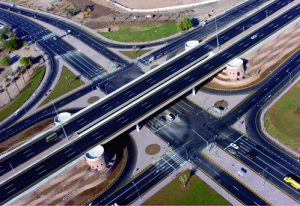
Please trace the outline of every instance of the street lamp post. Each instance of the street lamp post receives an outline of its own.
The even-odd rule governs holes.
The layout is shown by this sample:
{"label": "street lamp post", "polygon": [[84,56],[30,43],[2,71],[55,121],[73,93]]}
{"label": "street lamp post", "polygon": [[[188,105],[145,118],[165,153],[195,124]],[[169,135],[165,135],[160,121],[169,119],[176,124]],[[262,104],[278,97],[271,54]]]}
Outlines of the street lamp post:
{"label": "street lamp post", "polygon": [[217,47],[219,47],[219,43],[218,32],[217,21],[215,16],[215,23],[216,33]]}
{"label": "street lamp post", "polygon": [[266,15],[266,21],[268,17],[268,10],[265,11]]}
{"label": "street lamp post", "polygon": [[[54,108],[57,118],[58,118],[58,113],[56,109],[55,105],[51,99],[51,102]],[[62,122],[60,124],[66,138],[68,137],[66,133]]]}
{"label": "street lamp post", "polygon": [[11,163],[9,161],[9,164],[14,173],[15,173],[15,171]]}
{"label": "street lamp post", "polygon": [[265,171],[267,170],[267,166],[263,171],[264,181],[262,187],[263,189],[265,186],[266,180],[266,176]]}

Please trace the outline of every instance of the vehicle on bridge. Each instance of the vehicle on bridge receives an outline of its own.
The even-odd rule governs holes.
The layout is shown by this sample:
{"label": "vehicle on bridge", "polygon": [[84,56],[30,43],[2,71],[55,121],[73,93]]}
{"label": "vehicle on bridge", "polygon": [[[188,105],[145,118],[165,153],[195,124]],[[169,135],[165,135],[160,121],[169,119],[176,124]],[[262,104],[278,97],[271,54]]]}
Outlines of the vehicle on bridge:
{"label": "vehicle on bridge", "polygon": [[52,134],[46,137],[46,142],[49,142],[55,139],[58,135],[55,133]]}
{"label": "vehicle on bridge", "polygon": [[288,183],[293,187],[298,190],[300,190],[300,183],[291,177],[288,177],[288,176],[284,178],[284,180],[287,184]]}

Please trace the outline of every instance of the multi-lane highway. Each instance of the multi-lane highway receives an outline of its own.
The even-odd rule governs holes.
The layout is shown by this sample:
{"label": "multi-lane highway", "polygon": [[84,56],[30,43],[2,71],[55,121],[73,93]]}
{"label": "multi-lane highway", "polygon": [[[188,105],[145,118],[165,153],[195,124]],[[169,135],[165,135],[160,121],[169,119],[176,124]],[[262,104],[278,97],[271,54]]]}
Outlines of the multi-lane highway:
{"label": "multi-lane highway", "polygon": [[[202,46],[190,53],[183,56],[172,63],[172,65],[168,65],[162,70],[156,73],[144,80],[147,84],[133,85],[135,91],[132,90],[129,94],[128,92],[126,98],[126,92],[130,90],[132,88],[127,88],[128,90],[123,92],[125,94],[117,96],[120,99],[115,99],[111,102],[107,103],[112,107],[111,110],[116,107],[129,100],[133,96],[137,96],[141,91],[145,91],[146,88],[150,89],[149,88],[167,77],[193,62],[213,49],[217,46],[217,42],[216,38],[212,38]],[[270,15],[287,4],[287,1],[280,0],[267,7],[256,14],[248,18],[222,34],[218,35],[219,44],[223,44],[232,38],[243,32],[245,28],[249,28],[265,18],[265,12],[268,11]],[[88,114],[90,121],[94,120],[95,117],[89,116],[92,114]],[[102,116],[103,110],[101,114],[97,113],[96,117]],[[9,137],[2,136],[2,141]],[[97,109],[102,110],[102,108],[100,107]],[[105,91],[105,83],[103,86]],[[60,105],[55,105],[59,108]],[[101,87],[101,83],[98,85]],[[79,126],[84,126],[83,124]],[[153,78],[153,80],[150,79]]]}
{"label": "multi-lane highway", "polygon": [[[254,33],[248,36],[242,40],[237,42],[226,50],[215,56],[178,80],[168,85],[168,87],[144,100],[113,119],[92,132],[88,136],[88,140],[85,138],[78,140],[76,142],[60,151],[47,158],[40,163],[30,168],[26,171],[3,184],[0,189],[1,193],[1,202],[5,201],[10,198],[41,178],[49,174],[58,168],[58,167],[73,159],[90,147],[125,127],[130,123],[135,121],[149,111],[152,110],[163,102],[196,82],[232,58],[240,54],[247,49],[251,47],[264,39],[284,25],[290,22],[294,19],[299,16],[299,12],[300,6],[298,5],[291,9],[255,32],[257,36],[255,39],[251,38]],[[37,171],[42,165],[44,169],[41,171]],[[166,91],[163,96],[160,94]]]}
{"label": "multi-lane highway", "polygon": [[[263,200],[221,169],[201,155],[199,152],[203,147],[203,141],[194,138],[164,156],[156,163],[140,175],[130,181],[124,186],[112,194],[106,192],[92,202],[91,205],[112,205],[116,203],[120,205],[128,205],[138,198],[155,185],[183,165],[188,159],[186,155],[186,150],[194,152],[189,152],[190,157],[190,161],[192,161],[203,171],[211,176],[229,192],[246,205],[267,205],[268,203]],[[234,189],[239,187],[239,190]]]}
{"label": "multi-lane highway", "polygon": [[55,39],[55,34],[28,19],[4,10],[0,10],[0,18],[4,21],[16,28],[20,29],[28,34],[34,42],[43,48],[46,48],[51,51],[50,55],[61,57],[65,60],[76,69],[80,73],[84,76],[89,79],[102,74],[105,74],[105,70],[98,65],[93,62],[86,56],[81,53],[76,49],[72,46],[59,38]]}
{"label": "multi-lane highway", "polygon": [[[203,56],[217,46],[216,38],[212,38],[202,46],[201,46],[195,50],[188,53],[169,64],[163,68],[146,76],[142,79],[131,85],[117,94],[91,109],[80,117],[69,123],[64,127],[67,135],[70,135],[79,129],[78,127],[82,128],[83,127],[97,119],[101,118],[102,119],[115,112],[123,105],[150,91],[158,84],[158,85],[170,78],[177,72],[181,70],[186,66]],[[1,162],[3,166],[3,168],[0,173],[2,175],[11,170],[11,166],[16,167],[53,145],[53,142],[49,143],[43,138],[30,145],[21,149],[9,156],[4,158]],[[265,11],[268,10],[275,12],[283,6],[286,5],[284,1],[277,1],[277,2],[267,7],[253,16],[251,16],[223,33],[219,35],[219,43],[222,44],[234,37],[243,32],[242,27],[245,26],[249,26],[254,24],[265,18]],[[208,69],[206,72],[210,71],[224,63],[234,55],[234,54],[227,55],[230,52],[223,52],[218,58],[220,64],[212,65],[202,67]],[[7,135],[3,135],[1,138],[2,142],[9,137],[11,133],[7,133]],[[30,155],[22,155],[27,153],[30,149]],[[50,113],[46,110],[42,112],[45,114]],[[168,91],[168,95],[175,94]],[[254,41],[249,38],[251,43],[256,41]],[[62,140],[59,137],[57,141]],[[55,104],[58,108],[60,105]],[[226,59],[222,57],[226,55]],[[197,79],[195,76],[193,80]],[[242,50],[247,48],[243,47]],[[243,41],[249,41],[248,39]],[[240,47],[238,44],[236,47]],[[62,137],[62,132],[60,132],[60,133]]]}
{"label": "multi-lane highway", "polygon": [[[173,152],[179,151],[183,147],[181,146],[197,137],[200,143],[184,148],[187,152],[177,152],[178,157],[176,159],[182,158],[186,160],[189,159],[229,191],[234,195],[234,191],[239,191],[236,197],[248,205],[262,205],[252,198],[252,202],[246,202],[242,195],[244,194],[248,195],[248,192],[241,192],[243,186],[233,184],[227,185],[226,182],[232,182],[230,177],[226,177],[225,181],[220,177],[225,177],[224,171],[220,172],[220,170],[210,162],[204,161],[199,152],[209,144],[218,142],[218,146],[226,150],[231,147],[228,145],[233,142],[240,147],[233,155],[249,166],[265,178],[275,184],[288,195],[299,202],[299,192],[284,182],[283,179],[286,175],[292,174],[299,175],[300,167],[295,158],[291,161],[283,155],[275,148],[269,148],[269,138],[262,141],[260,135],[254,135],[251,131],[249,136],[255,139],[250,139],[230,128],[230,125],[236,121],[236,117],[240,117],[244,114],[238,114],[241,108],[246,112],[250,110],[250,115],[248,119],[248,125],[255,122],[255,118],[259,118],[258,114],[252,111],[261,108],[261,102],[266,102],[268,98],[290,84],[290,76],[285,74],[291,70],[291,75],[295,76],[299,75],[299,71],[300,52],[297,52],[274,73],[264,81],[258,92],[263,94],[263,98],[259,98],[255,93],[246,100],[252,103],[252,108],[247,106],[244,109],[244,104],[240,104],[231,114],[220,120],[208,114],[197,106],[190,102],[183,100],[178,103],[169,109],[172,113],[178,113],[181,120],[188,125],[176,124],[169,124],[165,122],[168,126],[162,126],[159,122],[159,118],[149,122],[150,129],[177,149]],[[152,180],[167,171],[166,176],[176,169],[171,170],[171,166],[163,165],[163,169],[154,170],[160,167],[164,162],[162,161],[152,167],[148,170],[144,171],[142,175],[131,180],[123,187],[112,194],[105,193],[91,203],[94,205],[111,204],[115,202],[119,204],[127,204],[139,198],[148,189],[159,182],[160,178],[156,181]],[[225,120],[228,125],[223,125],[222,130],[217,122]],[[272,89],[267,88],[272,85]],[[216,136],[218,134],[217,138],[211,138]],[[135,189],[134,184],[138,186]],[[130,197],[129,201],[126,197]],[[252,130],[257,132],[257,129]]]}
{"label": "multi-lane highway", "polygon": [[[172,51],[180,45],[182,46],[183,42],[191,39],[202,38],[207,35],[214,32],[215,27],[214,23],[216,23],[219,29],[220,29],[236,18],[254,9],[265,1],[248,1],[218,17],[215,21],[209,21],[205,27],[206,28],[198,28],[185,34],[184,37],[177,41],[158,51],[157,55],[160,55],[168,50]],[[105,92],[108,93],[125,84],[143,73],[141,71],[136,65],[132,64],[125,69],[119,70],[112,75],[108,75],[105,79],[101,78],[94,83]],[[38,121],[51,111],[53,113],[53,108],[48,108],[33,116],[27,119],[26,122],[18,124],[13,128],[6,129],[7,127],[21,117],[24,113],[24,111],[29,111],[30,107],[26,107],[19,115],[12,118],[2,126],[0,130],[2,139],[4,140],[11,136],[15,135],[15,134]],[[91,90],[94,86],[87,86],[90,88],[85,88],[77,92],[77,94],[66,98],[54,105],[58,108],[79,97]],[[27,11],[23,13],[23,10],[15,7],[12,9],[16,12],[31,16],[40,17],[42,21],[44,18],[49,19],[47,17]],[[79,33],[84,31],[76,29],[76,32],[80,32],[76,35],[87,40],[91,38],[91,42],[89,43],[96,41],[89,34],[85,33],[82,35]],[[244,24],[243,29],[245,30],[256,22],[249,22]],[[66,55],[72,57],[76,51],[66,51]],[[278,1],[277,4],[283,6],[287,3],[284,1]],[[35,34],[25,28],[23,26],[23,29],[26,33]],[[55,55],[50,48],[48,53],[51,57]],[[11,9],[10,7],[0,4],[0,7],[7,9]],[[278,8],[273,9],[273,4],[270,8],[270,14]],[[44,89],[39,96],[42,95],[49,89]],[[98,50],[102,48],[101,42],[98,48],[94,48]],[[64,21],[61,24],[69,28]],[[94,71],[87,70],[89,74],[93,73]],[[19,18],[18,20],[21,26],[23,24]],[[57,24],[55,23],[60,21],[56,20],[51,23]],[[31,22],[31,26],[35,26],[33,22]],[[50,37],[48,31],[46,36]],[[201,33],[197,31],[201,29]],[[156,57],[156,53],[152,55]],[[36,31],[39,31],[37,27]],[[38,37],[33,39],[39,39]],[[48,46],[45,43],[44,46]],[[72,35],[74,35],[73,31]]]}

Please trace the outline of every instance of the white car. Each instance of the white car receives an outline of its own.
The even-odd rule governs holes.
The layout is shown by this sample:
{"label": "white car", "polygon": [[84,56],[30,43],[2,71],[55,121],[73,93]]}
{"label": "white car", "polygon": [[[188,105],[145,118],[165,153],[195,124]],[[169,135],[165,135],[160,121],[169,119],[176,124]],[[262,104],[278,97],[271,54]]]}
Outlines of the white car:
{"label": "white car", "polygon": [[239,146],[238,145],[234,143],[230,143],[230,146],[237,150],[239,149]]}
{"label": "white car", "polygon": [[170,113],[165,117],[170,121],[174,121],[176,117],[174,114]]}
{"label": "white car", "polygon": [[22,109],[19,109],[15,111],[14,114],[16,116],[20,113]]}
{"label": "white car", "polygon": [[257,38],[257,34],[254,35],[250,37],[252,38],[250,39],[255,40],[253,39]]}

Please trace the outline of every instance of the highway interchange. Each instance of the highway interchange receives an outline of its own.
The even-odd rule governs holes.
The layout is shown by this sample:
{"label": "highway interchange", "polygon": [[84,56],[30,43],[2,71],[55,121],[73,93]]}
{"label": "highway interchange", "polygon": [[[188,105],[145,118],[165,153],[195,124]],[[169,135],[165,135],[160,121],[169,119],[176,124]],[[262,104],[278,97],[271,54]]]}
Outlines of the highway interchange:
{"label": "highway interchange", "polygon": [[[171,65],[152,74],[132,85],[119,93],[118,95],[104,101],[96,107],[87,112],[82,116],[74,120],[64,127],[67,135],[70,135],[75,132],[78,125],[82,128],[87,124],[97,119],[102,119],[115,112],[125,103],[134,100],[132,97],[138,98],[140,94],[144,94],[153,89],[156,84],[163,82],[174,75],[176,70],[180,70],[191,63],[196,59],[200,58],[215,47],[216,47],[216,39],[213,38],[198,49],[186,55],[186,58],[180,58]],[[11,166],[16,167],[25,162],[33,156],[38,154],[51,146],[56,142],[47,143],[44,138],[27,147],[25,147],[18,151],[16,155],[11,155],[3,160],[2,161],[3,167],[0,174],[4,174],[11,170]],[[256,17],[249,18],[236,25],[234,28],[230,29],[224,33],[219,35],[219,40],[220,44],[224,44],[229,39],[242,32],[243,32],[240,28],[244,25],[253,25],[253,23],[265,18],[265,10],[268,9],[274,11],[284,5],[279,1],[280,2],[261,11],[254,16]],[[220,59],[222,56],[222,61],[217,64],[208,66],[203,65],[203,68],[207,67],[210,70],[216,68],[221,65],[228,59],[231,59],[234,54],[226,56],[228,58],[224,60],[223,55],[229,53],[228,52],[220,54]],[[242,43],[235,45],[241,49],[246,49],[246,47],[240,47]],[[202,75],[209,72],[202,69]],[[169,90],[166,94],[172,95]],[[142,106],[147,106],[143,102]],[[62,130],[59,134],[63,135]],[[32,151],[30,152],[28,156],[28,150]],[[235,50],[234,46],[231,50]],[[215,62],[212,58],[211,62]],[[191,83],[190,79],[187,83]],[[57,142],[61,139],[57,138]],[[256,42],[251,40],[250,40],[250,42]],[[84,121],[88,119],[90,121]],[[61,130],[59,127],[58,130]]]}
{"label": "highway interchange", "polygon": [[[225,50],[216,55],[187,74],[180,81],[176,80],[160,91],[165,95],[154,94],[146,99],[110,121],[89,134],[89,142],[84,137],[35,166],[1,186],[1,194],[7,194],[1,197],[1,202],[8,199],[12,196],[30,185],[34,182],[56,170],[60,166],[73,159],[90,147],[134,121],[144,114],[151,110],[177,93],[192,85],[215,69],[221,66],[229,60],[261,41],[283,26],[299,16],[299,5],[292,9],[240,41],[234,44]],[[81,117],[70,123],[65,126],[68,135],[73,133],[77,125],[84,126],[79,124],[83,119],[87,118],[92,121],[102,116],[104,118],[118,109],[125,103],[132,99],[133,95],[137,98],[148,91],[153,89],[156,83],[166,81],[171,74],[193,64],[193,60],[197,59],[213,49],[217,47],[215,38],[207,42],[198,49],[187,54],[158,71],[151,74],[156,77],[155,78],[150,75],[143,79],[143,84],[134,84],[128,88],[119,95],[99,105],[90,112],[86,112],[87,117]],[[289,68],[291,72],[298,72],[297,63],[298,59],[296,56],[292,62],[284,69],[280,70],[268,81],[249,99],[235,112],[221,120],[213,123],[221,133],[239,117],[251,109],[256,102],[260,105],[272,96],[265,90],[267,84],[271,89],[276,83],[278,87],[282,85],[277,84],[278,78],[287,73],[285,69]],[[157,176],[157,178],[151,180],[148,187],[142,188],[146,191],[157,179],[165,177],[171,171],[179,167],[184,161],[181,154],[183,149],[178,148],[177,154],[166,155],[162,160],[149,171],[151,175]],[[265,18],[265,9],[252,17],[237,25],[230,30],[218,36],[221,45],[230,39],[243,32],[242,26],[252,25]],[[247,204],[253,204],[253,201],[259,204],[265,204],[267,203],[245,188],[245,197],[239,195],[237,191],[231,191],[242,201]],[[270,168],[269,173],[275,176],[276,178],[268,177],[272,182],[281,186],[292,195],[298,198],[298,193],[282,182],[282,172],[278,174]],[[200,168],[204,161],[209,162],[197,154],[197,150],[191,160]],[[274,12],[283,6],[286,1],[279,1],[268,9],[269,13]],[[42,164],[50,166],[46,169],[41,171],[35,178],[29,178],[32,173],[36,173]],[[233,135],[232,137],[221,142],[219,146],[224,148],[237,136]],[[241,160],[246,162],[257,171],[262,170],[246,158],[241,158]],[[253,142],[245,142],[245,139],[241,138],[242,144],[246,144],[245,148],[256,146]],[[295,162],[295,158],[285,158],[284,154],[279,154],[288,162]],[[18,161],[12,159],[12,162],[19,164],[23,163],[19,153]],[[166,166],[164,162],[168,162],[174,166],[160,169],[162,165]],[[228,181],[229,177],[222,173],[221,177],[224,182]],[[59,158],[66,151],[70,152],[65,159]],[[274,151],[275,148],[267,143],[267,149]],[[23,18],[18,18],[13,15],[14,21],[23,21]],[[136,195],[132,195],[125,204],[136,198]],[[52,44],[48,42],[45,46],[56,47],[55,43]],[[104,204],[112,204],[109,201],[114,201],[116,197],[113,197]],[[279,165],[278,164],[278,171],[287,169]],[[45,140],[40,142],[45,145],[41,149],[50,145],[45,144]],[[295,174],[299,171],[297,167],[293,169]],[[256,40],[251,38],[253,34],[257,35]],[[235,184],[240,188],[244,188],[237,182]],[[98,111],[97,115],[92,116],[94,111]],[[267,158],[263,161],[258,164],[265,164]],[[24,29],[29,30],[24,23]],[[286,83],[287,77],[281,83]],[[269,91],[275,93],[277,89]],[[54,53],[59,55],[59,50]],[[50,38],[45,41],[53,41]],[[108,102],[113,100],[115,104]],[[11,190],[13,184],[15,190]],[[208,167],[212,170],[215,167]],[[105,200],[101,199],[100,204]],[[187,142],[186,147],[190,147]],[[147,177],[147,172],[143,173]],[[9,191],[4,189],[9,187]],[[67,51],[63,50],[61,54]],[[4,12],[0,9],[0,13]],[[207,125],[211,128],[215,127]],[[158,168],[160,172],[156,172]],[[277,178],[281,178],[279,182]],[[25,181],[17,180],[21,179]]]}
{"label": "highway interchange", "polygon": [[[106,93],[110,92],[129,82],[142,74],[141,70],[136,65],[132,64],[104,78],[101,78],[93,84],[82,90],[77,93],[78,96],[72,96],[64,98],[62,101],[56,103],[55,106],[59,108],[78,97],[84,95],[96,86],[100,88]],[[154,55],[155,59],[165,53],[168,53],[182,47],[187,40],[197,37],[200,39],[214,32],[215,32],[215,21],[208,21],[207,25],[203,28],[198,28],[187,33],[177,41],[165,47],[146,57],[148,59]],[[235,8],[216,18],[216,23],[219,29],[225,26],[231,22],[236,18],[250,11],[263,3],[264,1],[251,0]],[[67,24],[57,19],[51,21],[51,17],[41,15],[38,13],[26,11],[26,12],[23,9],[11,8],[0,3],[0,7],[8,9],[12,9],[20,13],[25,12],[24,14],[30,16],[34,16],[48,22],[52,22],[55,26],[59,22],[64,25]],[[86,39],[93,39],[88,43],[100,41],[91,35],[76,27],[69,28],[70,24],[67,29],[72,29],[72,35],[76,32],[78,32],[78,38],[83,41]],[[2,131],[1,137],[5,139],[7,136],[11,136],[23,129],[25,125],[29,127],[28,123],[26,124],[20,124],[15,127],[5,131],[5,135]],[[20,112],[17,116],[10,118],[10,120],[5,122],[5,124],[1,123],[0,131],[4,130],[10,125],[24,115],[24,112]],[[21,33],[30,34],[30,39],[36,39],[38,42],[42,36],[38,37],[33,36],[35,33],[28,32],[31,30],[25,30]],[[99,46],[89,45],[99,52],[100,52],[104,49],[102,41],[97,44]],[[38,120],[45,117],[43,116],[37,115],[27,120],[33,124]],[[42,92],[43,96],[50,86],[50,82],[54,79],[55,75],[52,75]],[[56,55],[49,48],[42,48],[48,53],[50,58]],[[39,113],[54,113],[53,108],[51,107]],[[22,110],[29,111],[36,102],[34,100],[30,105]],[[53,72],[57,70],[56,65],[52,65]],[[32,27],[36,27],[36,24],[32,24],[31,22],[27,22],[27,24],[31,24]],[[47,31],[46,36],[50,34],[45,28],[41,29]],[[90,69],[87,67],[83,67],[85,71]],[[40,26],[34,30],[40,31]],[[86,36],[83,40],[80,38]],[[37,99],[40,99],[40,94]],[[142,62],[146,61],[144,58]],[[10,22],[14,25],[14,22]],[[247,29],[246,25],[244,29]],[[200,29],[202,32],[198,32]],[[121,75],[125,73],[127,75]],[[17,26],[23,23],[16,25]]]}

